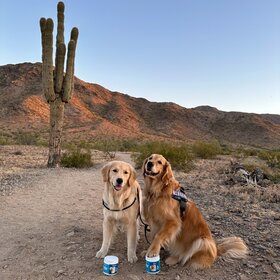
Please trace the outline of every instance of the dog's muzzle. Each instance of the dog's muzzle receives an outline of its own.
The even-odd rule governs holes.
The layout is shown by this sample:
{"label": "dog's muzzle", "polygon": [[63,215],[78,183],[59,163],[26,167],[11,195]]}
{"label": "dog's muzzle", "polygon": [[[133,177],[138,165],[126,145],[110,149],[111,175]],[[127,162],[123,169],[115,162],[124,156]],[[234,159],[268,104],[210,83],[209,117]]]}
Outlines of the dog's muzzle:
{"label": "dog's muzzle", "polygon": [[117,178],[115,182],[113,183],[112,184],[114,188],[116,191],[120,191],[122,189],[123,185],[123,179],[121,178]]}
{"label": "dog's muzzle", "polygon": [[157,176],[160,172],[154,173],[156,172],[146,170],[145,171],[144,175],[146,176],[153,177]]}

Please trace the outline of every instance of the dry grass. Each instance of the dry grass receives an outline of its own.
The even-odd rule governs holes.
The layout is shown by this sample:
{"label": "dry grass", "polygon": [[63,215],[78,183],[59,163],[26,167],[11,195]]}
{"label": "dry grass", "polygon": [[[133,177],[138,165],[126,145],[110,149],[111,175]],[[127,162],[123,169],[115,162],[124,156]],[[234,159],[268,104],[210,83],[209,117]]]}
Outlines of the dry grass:
{"label": "dry grass", "polygon": [[250,184],[243,185],[239,184],[236,184],[228,189],[224,189],[224,192],[242,200],[247,202],[254,203],[261,202],[261,201],[273,203],[279,203],[280,201],[280,185],[271,185],[265,188],[258,185]]}

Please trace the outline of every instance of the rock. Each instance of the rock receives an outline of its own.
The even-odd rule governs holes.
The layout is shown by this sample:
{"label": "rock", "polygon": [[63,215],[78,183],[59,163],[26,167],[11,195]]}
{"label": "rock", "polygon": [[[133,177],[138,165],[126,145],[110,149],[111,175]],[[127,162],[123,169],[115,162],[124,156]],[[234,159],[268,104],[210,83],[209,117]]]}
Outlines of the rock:
{"label": "rock", "polygon": [[253,263],[246,263],[246,266],[253,269],[256,267]]}
{"label": "rock", "polygon": [[56,273],[55,277],[58,278],[60,276],[64,274],[64,270],[58,270]]}
{"label": "rock", "polygon": [[182,278],[178,275],[176,275],[175,280],[180,280]]}
{"label": "rock", "polygon": [[255,248],[263,250],[267,250],[267,248],[265,246],[257,244],[256,246],[255,244]]}
{"label": "rock", "polygon": [[67,237],[69,237],[74,236],[75,232],[74,231],[70,231],[72,232],[67,233]]}
{"label": "rock", "polygon": [[271,256],[276,257],[279,255],[271,248],[270,248],[265,251],[271,255]]}
{"label": "rock", "polygon": [[273,263],[272,266],[274,270],[278,273],[280,273],[280,265],[277,263]]}
{"label": "rock", "polygon": [[246,275],[242,274],[239,276],[239,279],[242,280],[249,280],[249,279]]}

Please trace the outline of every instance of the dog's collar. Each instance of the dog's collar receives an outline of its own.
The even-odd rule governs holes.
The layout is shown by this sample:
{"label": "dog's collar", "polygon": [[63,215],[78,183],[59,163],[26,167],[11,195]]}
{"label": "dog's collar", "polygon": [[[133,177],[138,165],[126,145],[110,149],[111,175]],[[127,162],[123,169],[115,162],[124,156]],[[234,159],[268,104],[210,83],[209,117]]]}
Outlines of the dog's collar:
{"label": "dog's collar", "polygon": [[103,206],[108,210],[111,211],[116,212],[123,211],[129,208],[136,202],[137,198],[136,196],[134,200],[130,205],[127,206],[122,209],[110,209],[107,203],[103,200],[102,201]]}

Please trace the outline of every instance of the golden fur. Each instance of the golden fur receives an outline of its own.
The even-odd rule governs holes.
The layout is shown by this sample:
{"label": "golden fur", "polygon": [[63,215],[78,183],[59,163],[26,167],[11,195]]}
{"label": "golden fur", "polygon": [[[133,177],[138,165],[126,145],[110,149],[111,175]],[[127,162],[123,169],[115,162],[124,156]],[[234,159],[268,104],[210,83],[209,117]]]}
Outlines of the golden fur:
{"label": "golden fur", "polygon": [[159,255],[161,246],[169,251],[170,255],[166,260],[167,264],[172,265],[177,263],[186,264],[195,269],[210,267],[219,255],[223,255],[232,258],[242,258],[246,256],[247,251],[247,247],[241,238],[235,237],[224,238],[216,243],[213,238],[207,224],[204,219],[201,213],[193,201],[188,200],[184,215],[181,219],[180,212],[179,203],[171,197],[172,193],[180,187],[179,182],[175,179],[169,162],[161,155],[153,154],[143,162],[143,172],[145,183],[143,194],[143,214],[147,223],[150,225],[153,238],[152,242],[147,252],[148,257]]}
{"label": "golden fur", "polygon": [[101,258],[105,257],[107,254],[114,234],[119,226],[127,232],[127,253],[128,261],[132,263],[137,261],[136,250],[138,235],[138,222],[137,220],[141,203],[141,197],[142,195],[140,187],[136,179],[136,172],[130,164],[120,161],[112,161],[104,166],[101,171],[105,185],[103,196],[103,201],[105,202],[109,209],[120,210],[132,204],[136,197],[137,199],[133,205],[127,209],[120,211],[111,211],[103,207],[103,213],[104,217],[103,222],[103,240],[101,248],[97,253],[96,257]]}

